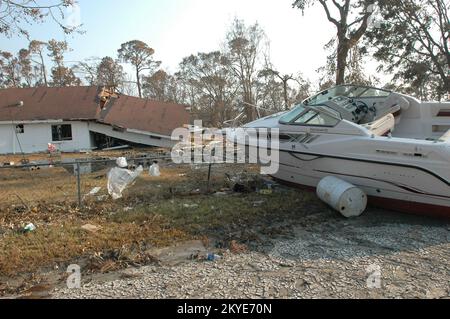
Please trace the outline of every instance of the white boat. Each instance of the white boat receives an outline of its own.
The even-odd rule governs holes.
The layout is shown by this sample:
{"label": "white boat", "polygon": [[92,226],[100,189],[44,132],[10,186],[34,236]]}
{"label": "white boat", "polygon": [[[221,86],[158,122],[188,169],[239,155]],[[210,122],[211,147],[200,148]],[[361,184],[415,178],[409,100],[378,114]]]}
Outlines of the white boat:
{"label": "white boat", "polygon": [[335,176],[361,188],[369,197],[370,204],[390,209],[406,212],[450,217],[450,103],[422,102],[413,97],[377,88],[351,85],[341,85],[322,92],[297,105],[290,111],[266,117],[245,125],[243,129],[256,128],[278,128],[280,133],[279,155],[279,171],[272,176],[282,182],[311,189],[315,189],[320,181],[327,176]]}

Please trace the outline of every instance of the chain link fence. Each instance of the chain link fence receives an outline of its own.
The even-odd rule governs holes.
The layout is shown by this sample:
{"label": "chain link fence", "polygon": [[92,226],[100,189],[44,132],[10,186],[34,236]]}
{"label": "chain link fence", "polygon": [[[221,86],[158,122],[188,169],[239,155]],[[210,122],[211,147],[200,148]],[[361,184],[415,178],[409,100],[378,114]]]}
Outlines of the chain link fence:
{"label": "chain link fence", "polygon": [[[66,206],[75,205],[81,208],[89,198],[95,198],[100,200],[109,196],[107,188],[107,174],[110,169],[116,166],[116,158],[94,159],[72,159],[59,162],[47,162],[16,165],[3,164],[0,168],[0,210],[7,207],[19,210],[24,209],[29,209],[38,204],[45,203],[60,204]],[[147,171],[154,161],[165,163],[170,163],[170,156],[164,156],[160,155],[127,159],[129,170],[135,170],[138,166],[142,166]]]}
{"label": "chain link fence", "polygon": [[[101,202],[111,200],[111,195],[108,191],[108,173],[116,164],[117,157],[112,158],[90,159],[68,159],[53,161],[32,162],[27,164],[13,165],[4,164],[0,166],[0,211],[27,212],[38,206],[75,207],[81,209],[93,202]],[[143,157],[127,157],[128,170],[134,171],[141,165],[144,169],[142,176],[125,192],[127,200],[138,196],[147,198],[151,195],[164,193],[164,195],[185,194],[192,192],[210,193],[212,191],[217,191],[226,186],[226,175],[232,171],[243,169],[233,164],[205,164],[194,165],[173,163],[170,155],[164,154],[151,155]],[[150,177],[149,169],[155,160],[162,168],[162,178],[154,180]]]}

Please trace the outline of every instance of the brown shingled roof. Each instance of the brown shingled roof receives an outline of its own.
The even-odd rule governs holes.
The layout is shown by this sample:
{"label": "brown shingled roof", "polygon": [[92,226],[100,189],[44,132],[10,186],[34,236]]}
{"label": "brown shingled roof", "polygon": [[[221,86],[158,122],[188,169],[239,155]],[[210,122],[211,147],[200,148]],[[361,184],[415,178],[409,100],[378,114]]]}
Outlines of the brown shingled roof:
{"label": "brown shingled roof", "polygon": [[127,128],[131,128],[144,131],[149,131],[159,133],[166,135],[170,135],[175,128],[181,127],[185,124],[189,124],[189,115],[184,106],[170,103],[162,103],[151,100],[145,100],[128,96],[123,96],[110,102],[106,109],[106,114],[102,115],[102,121],[109,124]]}
{"label": "brown shingled roof", "polygon": [[[96,110],[98,106],[96,102],[97,96],[99,91],[98,87],[76,87],[54,88],[38,87],[40,88],[27,88],[21,89],[17,88],[5,89],[0,90],[0,121],[9,121],[13,120],[20,121],[44,120],[95,119]],[[22,107],[9,107],[20,101],[24,103]]]}
{"label": "brown shingled roof", "polygon": [[[95,120],[106,124],[119,126],[125,128],[134,129],[166,135],[170,135],[173,129],[189,123],[190,117],[189,113],[183,105],[148,100],[122,95],[118,98],[111,98],[104,109],[100,111],[99,98],[101,87],[93,86],[85,87],[46,88],[46,87],[19,89],[15,88],[0,90],[0,121],[68,120]],[[23,107],[14,107],[19,101],[23,101]]]}

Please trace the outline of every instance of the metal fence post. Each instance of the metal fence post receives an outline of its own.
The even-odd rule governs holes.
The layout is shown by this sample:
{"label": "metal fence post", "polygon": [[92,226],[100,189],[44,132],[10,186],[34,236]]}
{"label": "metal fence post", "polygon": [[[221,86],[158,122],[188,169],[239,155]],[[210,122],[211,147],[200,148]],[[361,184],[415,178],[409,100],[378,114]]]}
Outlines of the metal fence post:
{"label": "metal fence post", "polygon": [[213,148],[211,153],[211,157],[208,170],[208,175],[207,190],[208,194],[210,191],[211,177],[213,161],[214,161],[213,157],[215,157],[215,148]]}
{"label": "metal fence post", "polygon": [[78,162],[76,163],[77,179],[77,186],[78,204],[79,208],[82,208],[82,204],[81,189],[81,181],[80,174],[81,176],[80,167],[80,163]]}

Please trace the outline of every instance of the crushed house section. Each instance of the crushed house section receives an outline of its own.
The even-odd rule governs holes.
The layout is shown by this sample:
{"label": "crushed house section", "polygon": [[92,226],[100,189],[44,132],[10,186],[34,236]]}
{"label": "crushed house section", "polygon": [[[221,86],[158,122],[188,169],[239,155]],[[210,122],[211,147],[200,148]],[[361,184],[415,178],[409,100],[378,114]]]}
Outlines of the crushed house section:
{"label": "crushed house section", "polygon": [[171,138],[171,134],[174,129],[190,123],[189,109],[184,105],[169,103],[137,98],[116,93],[112,90],[104,87],[92,86],[88,87],[75,87],[53,88],[44,87],[34,88],[14,88],[0,90],[0,154],[31,153],[47,151],[48,143],[56,145],[61,152],[77,152],[83,150],[102,149],[126,145],[139,145],[159,147],[172,147],[174,142]]}

